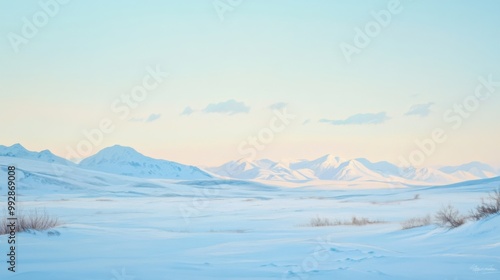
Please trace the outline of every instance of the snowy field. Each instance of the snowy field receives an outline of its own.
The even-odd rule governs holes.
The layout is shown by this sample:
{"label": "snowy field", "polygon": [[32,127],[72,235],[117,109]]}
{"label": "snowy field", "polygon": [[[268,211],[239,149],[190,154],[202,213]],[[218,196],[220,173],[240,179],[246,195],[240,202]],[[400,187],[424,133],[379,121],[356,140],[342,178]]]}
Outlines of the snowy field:
{"label": "snowy field", "polygon": [[[135,178],[66,167],[55,172],[50,164],[20,159],[7,159],[19,166],[19,210],[26,212],[34,209],[43,210],[64,222],[60,227],[44,232],[21,233],[17,235],[18,260],[16,273],[9,272],[4,261],[0,268],[0,279],[74,280],[85,279],[127,280],[180,279],[445,279],[500,279],[500,216],[494,216],[477,222],[471,221],[460,227],[452,230],[434,225],[402,230],[401,223],[411,218],[433,215],[443,206],[451,204],[466,214],[493,190],[500,186],[500,179],[489,179],[447,186],[365,190],[345,189],[286,188],[269,186],[253,182],[209,180],[177,182],[173,181]],[[349,221],[354,216],[380,222],[363,226],[347,225],[316,227],[310,225],[311,220],[317,217],[343,221]],[[0,237],[0,251],[6,260],[6,235]],[[6,188],[2,188],[1,201],[5,201]],[[0,168],[5,171],[5,157]],[[5,215],[5,202],[1,214]]]}

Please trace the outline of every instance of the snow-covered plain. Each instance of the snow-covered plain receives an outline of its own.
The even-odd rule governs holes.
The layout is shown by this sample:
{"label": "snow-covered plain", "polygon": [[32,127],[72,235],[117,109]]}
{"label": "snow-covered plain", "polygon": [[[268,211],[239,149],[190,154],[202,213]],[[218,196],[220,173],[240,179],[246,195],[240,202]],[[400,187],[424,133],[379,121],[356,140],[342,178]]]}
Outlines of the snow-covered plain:
{"label": "snow-covered plain", "polygon": [[[211,179],[205,180],[179,181],[130,177],[83,169],[72,165],[61,165],[28,159],[0,157],[1,173],[4,177],[7,164],[15,164],[18,168],[19,209],[26,212],[32,209],[41,209],[65,223],[47,232],[22,233],[18,235],[18,260],[16,273],[8,272],[6,262],[0,265],[0,279],[74,280],[83,279],[145,280],[166,279],[500,279],[500,215],[477,222],[470,221],[461,227],[451,230],[433,225],[402,231],[400,223],[408,219],[433,214],[443,205],[452,204],[465,214],[480,202],[480,198],[500,186],[500,177],[445,186],[408,187],[396,189],[371,189],[285,188],[244,181]],[[348,226],[312,227],[307,224],[315,217],[348,220],[353,216],[364,217],[385,222],[366,226]],[[6,259],[6,236],[0,236],[0,253]],[[1,189],[1,201],[5,201],[6,189]],[[5,214],[4,202],[0,213]]]}

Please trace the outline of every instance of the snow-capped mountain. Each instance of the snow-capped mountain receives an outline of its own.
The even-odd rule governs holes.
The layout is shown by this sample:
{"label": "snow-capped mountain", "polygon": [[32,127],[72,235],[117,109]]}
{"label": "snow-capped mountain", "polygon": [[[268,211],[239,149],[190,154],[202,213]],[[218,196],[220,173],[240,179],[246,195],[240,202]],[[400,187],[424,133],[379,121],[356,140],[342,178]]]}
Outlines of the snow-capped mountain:
{"label": "snow-capped mountain", "polygon": [[79,167],[87,169],[110,173],[145,178],[151,178],[174,179],[182,180],[201,179],[208,179],[213,177],[211,175],[194,166],[189,166],[174,162],[160,159],[156,159],[145,156],[141,154],[132,148],[116,145],[104,149],[94,155],[83,160],[79,163]]}
{"label": "snow-capped mountain", "polygon": [[215,168],[207,168],[207,170],[221,176],[225,177],[248,180],[257,179],[275,181],[306,181],[310,179],[307,175],[291,170],[288,163],[280,162],[276,162],[266,159],[252,161],[243,160],[231,161]]}
{"label": "snow-capped mountain", "polygon": [[239,179],[266,180],[293,182],[303,182],[317,180],[342,181],[366,181],[419,183],[417,182],[436,183],[453,183],[463,181],[488,178],[498,176],[498,172],[488,165],[476,162],[454,167],[443,167],[439,169],[429,168],[407,169],[401,168],[389,162],[384,161],[378,162],[372,162],[364,158],[346,159],[329,155],[311,160],[301,160],[281,162],[276,162],[266,159],[251,161],[242,160],[229,162],[218,167],[207,169],[220,176]]}
{"label": "snow-capped mountain", "polygon": [[50,163],[62,164],[67,165],[73,165],[75,164],[63,158],[57,156],[52,153],[48,150],[44,150],[40,152],[29,151],[20,144],[15,144],[11,146],[6,146],[0,145],[0,157],[5,157],[20,158],[39,161]]}
{"label": "snow-capped mountain", "polygon": [[8,165],[9,158],[17,158],[49,163],[54,167],[63,165],[97,171],[143,178],[150,178],[184,180],[208,179],[220,177],[242,180],[261,180],[273,182],[302,183],[317,181],[372,182],[384,182],[408,184],[412,185],[421,183],[442,184],[453,183],[495,177],[500,175],[500,170],[496,170],[487,164],[477,162],[473,162],[457,166],[448,166],[437,168],[401,168],[389,162],[384,161],[372,162],[364,158],[346,159],[331,155],[327,155],[311,160],[288,160],[274,161],[267,159],[263,159],[252,161],[245,160],[231,161],[218,167],[206,168],[207,172],[195,166],[190,166],[166,160],[150,158],[141,154],[132,148],[117,145],[103,149],[96,154],[81,161],[78,165],[55,155],[47,150],[39,152],[28,151],[21,144],[16,144],[9,147],[0,145],[0,161]]}
{"label": "snow-capped mountain", "polygon": [[498,172],[494,168],[486,164],[475,161],[477,162],[472,162],[465,164],[457,166],[442,167],[439,170],[448,174],[455,175],[460,175],[464,173],[469,173],[480,178],[485,178],[497,176]]}
{"label": "snow-capped mountain", "polygon": [[[208,170],[218,175],[232,178],[245,179],[272,180],[295,182],[301,182],[313,180],[324,180],[349,181],[361,179],[376,180],[383,180],[386,176],[384,173],[375,171],[364,165],[363,162],[369,163],[375,167],[377,166],[366,160],[348,160],[330,155],[325,156],[312,160],[303,160],[274,162],[268,159],[258,160],[252,162],[244,160],[228,162],[219,167],[209,168]],[[388,170],[397,169],[396,167]]]}
{"label": "snow-capped mountain", "polygon": [[439,183],[441,184],[452,183],[469,180],[473,180],[478,179],[485,178],[487,177],[477,177],[470,174],[465,173],[458,176],[454,176],[441,171],[437,169],[429,168],[420,168],[416,169],[405,170],[400,177],[419,182]]}
{"label": "snow-capped mountain", "polygon": [[324,180],[331,179],[338,170],[341,164],[345,163],[345,159],[339,157],[335,157],[331,155],[327,155],[311,161],[307,160],[300,160],[294,163],[290,164],[290,169],[297,170],[302,173],[308,174],[310,178],[316,178]]}

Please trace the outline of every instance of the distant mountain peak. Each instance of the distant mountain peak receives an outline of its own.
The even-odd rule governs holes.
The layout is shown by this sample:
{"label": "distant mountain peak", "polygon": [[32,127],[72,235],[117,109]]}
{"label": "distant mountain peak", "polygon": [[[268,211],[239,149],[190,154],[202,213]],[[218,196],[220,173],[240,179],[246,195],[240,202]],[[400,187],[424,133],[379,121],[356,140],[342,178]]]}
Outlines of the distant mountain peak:
{"label": "distant mountain peak", "polygon": [[245,157],[246,158],[241,158],[235,161],[234,162],[238,164],[253,164],[253,161],[249,160]]}
{"label": "distant mountain peak", "polygon": [[19,149],[26,150],[20,143],[16,143],[12,145],[8,148],[16,149]]}
{"label": "distant mountain peak", "polygon": [[63,158],[57,156],[48,150],[44,150],[39,152],[30,151],[20,144],[17,143],[9,146],[0,145],[0,156],[26,159],[46,162],[51,163],[55,163],[69,165],[74,165],[71,162]]}
{"label": "distant mountain peak", "polygon": [[469,173],[479,178],[485,178],[494,176],[499,174],[493,167],[486,164],[476,161],[471,162],[456,166],[448,166],[439,168],[440,171],[449,174],[458,174]]}
{"label": "distant mountain peak", "polygon": [[327,163],[337,163],[346,161],[347,160],[341,157],[330,154],[327,154],[317,159],[323,161]]}
{"label": "distant mountain peak", "polygon": [[196,167],[185,165],[167,160],[151,158],[142,154],[130,147],[118,145],[114,145],[103,149],[94,155],[85,159],[80,162],[79,166],[83,168],[110,173],[138,177],[149,178],[189,180],[196,179],[208,179],[213,177],[209,174]]}
{"label": "distant mountain peak", "polygon": [[97,153],[106,154],[120,153],[137,154],[141,154],[133,148],[131,147],[119,145],[114,145],[102,149]]}
{"label": "distant mountain peak", "polygon": [[0,150],[7,151],[8,151],[14,154],[14,153],[25,152],[29,152],[25,147],[18,143],[17,143],[10,146],[6,146],[0,145]]}

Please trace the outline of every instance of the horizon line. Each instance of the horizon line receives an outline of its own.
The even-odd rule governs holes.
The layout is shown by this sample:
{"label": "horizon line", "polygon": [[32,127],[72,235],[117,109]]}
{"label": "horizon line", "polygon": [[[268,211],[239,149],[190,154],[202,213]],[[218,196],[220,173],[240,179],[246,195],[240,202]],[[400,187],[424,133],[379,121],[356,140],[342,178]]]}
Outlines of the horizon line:
{"label": "horizon line", "polygon": [[370,162],[371,163],[376,163],[387,162],[399,168],[407,168],[409,167],[417,169],[428,168],[434,168],[438,169],[444,167],[457,167],[473,163],[485,164],[498,171],[500,170],[500,166],[496,166],[492,164],[477,160],[473,160],[461,163],[457,165],[443,165],[445,164],[422,166],[407,166],[399,165],[388,160],[371,161],[371,159],[363,157],[356,157],[352,158],[340,156],[330,153],[326,153],[319,157],[303,158],[282,158],[278,160],[267,158],[247,159],[244,157],[223,162],[222,164],[209,166],[201,165],[185,164],[179,161],[175,161],[165,158],[161,158],[150,156],[138,151],[135,147],[127,146],[119,144],[115,144],[101,148],[94,153],[85,157],[74,159],[61,156],[53,152],[49,149],[44,149],[39,151],[31,150],[19,142],[9,146],[0,144],[1,147],[11,148],[15,146],[19,146],[29,152],[41,153],[47,151],[53,155],[78,165],[84,160],[94,156],[106,149],[114,147],[128,148],[133,150],[139,154],[146,157],[157,160],[162,160],[198,167],[210,168],[211,167],[219,167],[227,163],[243,161],[252,162],[267,160],[271,161],[274,163],[278,163],[286,161],[290,161],[290,163],[294,163],[304,161],[312,161],[320,159],[324,157],[332,157],[339,158],[341,162],[345,162],[362,159]]}

